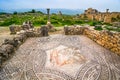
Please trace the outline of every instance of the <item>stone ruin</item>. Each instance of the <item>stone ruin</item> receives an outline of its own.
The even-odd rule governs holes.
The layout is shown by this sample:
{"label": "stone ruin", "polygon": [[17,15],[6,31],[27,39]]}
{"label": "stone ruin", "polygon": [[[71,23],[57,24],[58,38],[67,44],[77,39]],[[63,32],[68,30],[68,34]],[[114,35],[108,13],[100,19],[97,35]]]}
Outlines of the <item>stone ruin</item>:
{"label": "stone ruin", "polygon": [[53,25],[49,22],[47,22],[47,25],[46,25],[49,30],[49,32],[55,32],[56,30]]}
{"label": "stone ruin", "polygon": [[44,25],[44,27],[43,25],[40,29],[40,35],[43,36],[48,36],[48,27]]}
{"label": "stone ruin", "polygon": [[10,26],[10,30],[11,34],[16,34],[14,38],[12,39],[5,39],[3,43],[2,44],[1,46],[0,44],[0,68],[4,62],[9,59],[12,54],[13,56],[14,51],[24,42],[25,42],[26,39],[30,37],[40,37],[49,36],[48,32],[49,30],[47,26],[46,25],[42,26],[40,27],[42,28],[38,28],[37,31],[33,29],[35,28],[32,26],[31,27],[26,25],[25,24],[23,28],[20,28],[19,32],[15,32],[17,31],[16,28],[17,30],[17,26]]}
{"label": "stone ruin", "polygon": [[[20,26],[18,25],[12,25],[9,27],[10,33],[11,34],[19,34],[21,30],[22,31],[26,31],[29,37],[30,36],[34,36],[32,37],[37,36],[44,36],[45,33],[45,36],[48,35],[48,32],[55,32],[56,30],[53,25],[49,22],[47,22],[46,26],[45,24],[43,28],[43,25],[40,29],[39,27],[37,31],[36,31],[32,23],[33,22],[27,21],[26,22],[22,22],[24,23]],[[42,28],[42,29],[41,30],[41,28]]]}
{"label": "stone ruin", "polygon": [[107,8],[105,12],[100,12],[97,10],[92,8],[88,8],[87,11],[86,9],[84,13],[79,16],[84,19],[85,18],[89,19],[87,20],[92,20],[101,21],[105,23],[112,23],[113,21],[112,20],[113,18],[117,18],[120,17],[120,12],[109,12],[109,8],[108,10]]}
{"label": "stone ruin", "polygon": [[14,51],[27,39],[27,37],[26,33],[22,33],[18,35],[12,39],[5,39],[1,46],[0,47],[0,68],[4,62],[9,59],[12,54],[13,56]]}
{"label": "stone ruin", "polygon": [[25,22],[24,22],[22,26],[21,26],[23,30],[27,30],[35,28],[34,27],[32,23],[33,22],[27,21]]}
{"label": "stone ruin", "polygon": [[18,25],[12,25],[8,27],[10,28],[9,29],[11,33],[9,34],[17,34],[15,33],[21,30],[21,27]]}
{"label": "stone ruin", "polygon": [[32,23],[33,22],[27,21],[26,22],[22,22],[24,23],[20,26],[18,25],[11,25],[9,28],[9,29],[11,33],[9,34],[15,34],[21,30],[30,30],[28,29],[33,30],[34,28],[34,27]]}
{"label": "stone ruin", "polygon": [[49,32],[53,32],[56,31],[56,30],[52,24],[51,25],[50,18],[50,8],[47,8],[47,11],[48,19],[46,27],[47,26],[49,30]]}
{"label": "stone ruin", "polygon": [[85,35],[100,45],[104,47],[117,54],[120,55],[120,32],[112,32],[104,30],[100,31],[95,30],[88,27],[77,26],[77,27],[72,26],[72,27],[65,26],[64,29],[65,35]]}

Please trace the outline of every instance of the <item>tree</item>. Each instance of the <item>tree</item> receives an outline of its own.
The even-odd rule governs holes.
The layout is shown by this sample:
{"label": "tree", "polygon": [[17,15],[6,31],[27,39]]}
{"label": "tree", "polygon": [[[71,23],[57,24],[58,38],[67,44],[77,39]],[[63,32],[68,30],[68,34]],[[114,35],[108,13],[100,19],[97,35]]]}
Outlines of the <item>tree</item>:
{"label": "tree", "polygon": [[17,11],[14,11],[13,14],[16,15],[17,15]]}
{"label": "tree", "polygon": [[32,9],[31,13],[35,13],[36,12],[35,9]]}

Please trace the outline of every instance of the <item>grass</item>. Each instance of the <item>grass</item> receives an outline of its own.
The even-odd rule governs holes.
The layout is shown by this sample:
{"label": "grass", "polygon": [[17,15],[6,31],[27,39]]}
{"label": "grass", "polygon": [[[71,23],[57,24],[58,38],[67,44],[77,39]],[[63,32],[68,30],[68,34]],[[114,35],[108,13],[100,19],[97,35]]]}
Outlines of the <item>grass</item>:
{"label": "grass", "polygon": [[118,28],[110,26],[105,26],[106,29],[110,31],[115,31],[120,32],[120,28]]}
{"label": "grass", "polygon": [[[47,22],[47,17],[48,17],[47,15],[40,12],[30,13],[32,12],[18,13],[15,12],[14,14],[8,14],[10,15],[5,14],[1,14],[0,17],[0,26],[8,26],[13,24],[20,25],[24,22],[29,20],[30,21],[32,22],[34,26],[38,26],[45,25]],[[51,23],[55,26],[57,27],[67,25],[75,25],[73,24],[79,25],[84,24],[88,24],[92,26],[93,26],[99,23],[100,22],[93,21],[89,21],[85,22],[87,21],[80,19],[76,19],[75,17],[77,16],[73,15],[65,15],[51,14],[50,17]]]}
{"label": "grass", "polygon": [[[8,14],[6,12],[6,14],[4,13],[0,14],[0,26],[4,26],[5,27],[13,24],[17,25],[21,25],[24,24],[22,23],[26,21],[30,21],[32,22],[34,26],[40,27],[42,25],[46,25],[47,21],[47,17],[48,17],[47,15],[42,13],[43,12],[37,12],[33,10],[31,11],[22,13],[18,13],[16,12],[12,14]],[[111,24],[107,23],[103,23],[99,21],[94,21],[78,18],[75,17],[78,15],[62,15],[56,14],[52,14],[51,13],[50,18],[52,25],[56,26],[54,27],[59,27],[67,25],[69,26],[70,25],[82,25],[86,24],[92,26],[100,25],[104,25],[111,26]],[[111,30],[120,32],[120,28],[116,29],[110,28],[111,27],[106,27],[106,29],[111,31]],[[97,27],[97,28],[94,29],[96,30],[102,30],[102,29],[101,27]]]}

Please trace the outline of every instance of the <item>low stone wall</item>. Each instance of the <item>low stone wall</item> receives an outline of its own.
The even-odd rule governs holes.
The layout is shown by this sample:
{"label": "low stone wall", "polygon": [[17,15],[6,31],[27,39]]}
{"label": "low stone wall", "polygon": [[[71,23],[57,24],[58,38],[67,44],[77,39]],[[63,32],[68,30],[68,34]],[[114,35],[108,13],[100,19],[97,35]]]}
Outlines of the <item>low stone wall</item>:
{"label": "low stone wall", "polygon": [[[17,48],[24,42],[25,42],[26,39],[30,37],[39,37],[48,36],[49,34],[48,35],[48,30],[49,30],[47,26],[45,26],[47,25],[43,26],[40,28],[34,29],[36,28],[31,28],[20,30],[19,28],[19,32],[15,32],[17,31],[16,28],[18,27],[14,26],[10,26],[10,31],[12,34],[16,34],[16,38],[15,36],[14,38],[10,40],[11,39],[5,39],[1,46],[0,47],[0,68],[4,62],[10,58],[10,54],[11,56]],[[24,25],[23,27],[25,27]]]}
{"label": "low stone wall", "polygon": [[110,50],[115,53],[119,54],[120,56],[120,33],[115,33],[107,31],[99,31],[91,30],[87,29],[89,30],[86,29],[84,33],[86,34],[84,35],[86,35],[94,41],[101,45],[102,46]]}
{"label": "low stone wall", "polygon": [[89,29],[86,27],[64,27],[64,31],[65,35],[79,35],[84,33],[84,30]]}
{"label": "low stone wall", "polygon": [[66,35],[78,35],[82,34],[85,35],[100,45],[106,48],[115,53],[120,55],[120,33],[119,32],[115,32],[114,34],[114,32],[106,31],[98,31],[91,29],[87,27],[65,27],[64,30]]}
{"label": "low stone wall", "polygon": [[24,42],[25,42],[26,39],[30,37],[40,37],[40,33],[39,33],[35,31],[28,30],[28,31],[21,30],[19,33],[18,31],[16,37],[14,37],[14,38],[10,40],[11,39],[5,39],[1,46],[0,47],[0,68],[4,62],[10,58],[10,57],[19,46]]}

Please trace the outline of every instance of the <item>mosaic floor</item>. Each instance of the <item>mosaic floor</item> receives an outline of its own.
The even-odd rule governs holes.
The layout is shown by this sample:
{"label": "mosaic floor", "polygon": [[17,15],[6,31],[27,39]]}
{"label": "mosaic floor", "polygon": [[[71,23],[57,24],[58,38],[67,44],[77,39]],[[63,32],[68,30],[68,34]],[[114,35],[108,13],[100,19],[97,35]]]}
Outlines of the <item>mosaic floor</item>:
{"label": "mosaic floor", "polygon": [[48,37],[36,38],[30,38],[22,45],[20,47],[15,53],[15,54],[10,60],[6,62],[6,64],[0,72],[0,80],[120,80],[120,56],[117,55],[111,52],[100,46],[88,38],[84,36],[67,36],[59,34],[55,35],[52,35]]}

